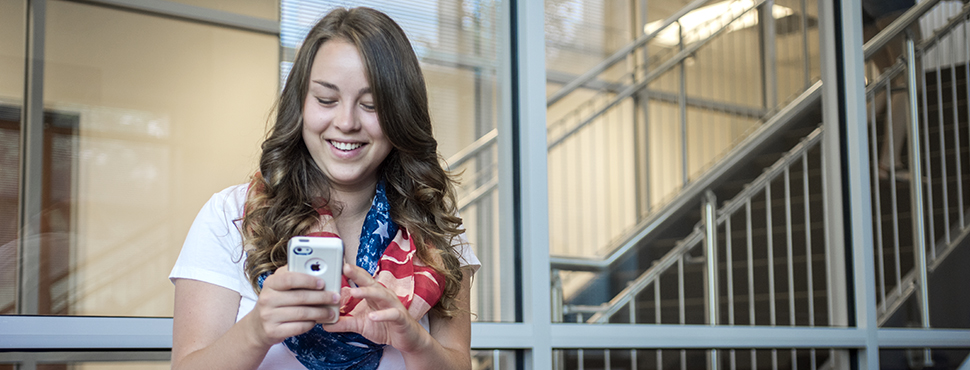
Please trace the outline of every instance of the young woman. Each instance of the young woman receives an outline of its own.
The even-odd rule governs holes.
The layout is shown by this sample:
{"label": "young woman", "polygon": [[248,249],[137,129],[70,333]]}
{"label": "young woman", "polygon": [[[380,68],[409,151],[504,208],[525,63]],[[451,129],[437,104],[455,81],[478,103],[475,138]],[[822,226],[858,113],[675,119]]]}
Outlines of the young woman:
{"label": "young woman", "polygon": [[[214,195],[198,214],[170,277],[176,286],[172,367],[180,369],[470,369],[470,279],[480,263],[463,242],[461,220],[457,215],[452,178],[441,168],[429,115],[426,89],[416,56],[402,30],[387,16],[370,8],[336,9],[314,26],[301,47],[278,102],[275,124],[262,146],[260,170],[249,184],[234,186]],[[344,285],[339,294],[326,293],[321,279],[286,269],[286,246],[290,237],[304,235],[339,236],[344,244]],[[334,304],[341,308],[338,322],[319,326],[334,319]]]}

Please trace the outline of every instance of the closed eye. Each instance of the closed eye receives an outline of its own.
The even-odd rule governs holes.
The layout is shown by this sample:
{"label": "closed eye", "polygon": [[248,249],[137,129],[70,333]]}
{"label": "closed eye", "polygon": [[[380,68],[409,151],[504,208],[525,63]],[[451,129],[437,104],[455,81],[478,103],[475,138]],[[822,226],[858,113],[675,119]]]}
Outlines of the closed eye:
{"label": "closed eye", "polygon": [[335,104],[337,102],[334,100],[319,98],[317,98],[317,101],[321,104],[327,106],[331,106]]}

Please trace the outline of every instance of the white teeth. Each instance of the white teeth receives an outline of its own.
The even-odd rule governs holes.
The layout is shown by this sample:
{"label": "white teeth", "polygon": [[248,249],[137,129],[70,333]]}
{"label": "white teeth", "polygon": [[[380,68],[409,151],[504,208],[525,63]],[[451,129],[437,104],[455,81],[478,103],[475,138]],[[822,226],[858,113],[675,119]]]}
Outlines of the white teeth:
{"label": "white teeth", "polygon": [[362,146],[364,144],[360,143],[351,143],[334,141],[330,141],[330,142],[333,146],[339,150],[346,151],[350,151],[358,148]]}

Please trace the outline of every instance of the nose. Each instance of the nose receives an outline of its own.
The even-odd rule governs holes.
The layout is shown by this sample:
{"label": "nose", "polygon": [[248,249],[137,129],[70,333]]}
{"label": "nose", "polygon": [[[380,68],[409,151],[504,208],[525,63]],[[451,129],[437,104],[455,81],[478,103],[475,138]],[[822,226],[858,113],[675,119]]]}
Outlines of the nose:
{"label": "nose", "polygon": [[345,132],[352,132],[358,130],[360,126],[358,118],[356,114],[355,106],[352,104],[342,104],[337,110],[333,123],[338,130]]}

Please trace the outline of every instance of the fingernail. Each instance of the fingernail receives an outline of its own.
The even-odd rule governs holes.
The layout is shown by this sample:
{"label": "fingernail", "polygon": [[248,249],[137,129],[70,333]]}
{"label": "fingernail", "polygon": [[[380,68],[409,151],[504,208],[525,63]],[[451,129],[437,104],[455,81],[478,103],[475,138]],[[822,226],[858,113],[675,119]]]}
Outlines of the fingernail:
{"label": "fingernail", "polygon": [[316,289],[323,289],[325,284],[324,285],[324,280],[318,278],[316,284]]}
{"label": "fingernail", "polygon": [[338,293],[334,293],[333,296],[333,302],[340,302],[340,294]]}

